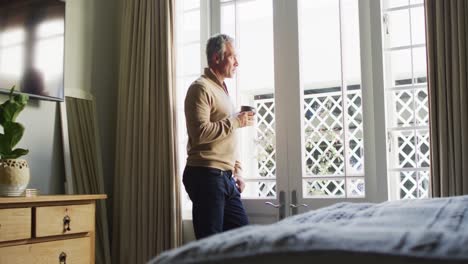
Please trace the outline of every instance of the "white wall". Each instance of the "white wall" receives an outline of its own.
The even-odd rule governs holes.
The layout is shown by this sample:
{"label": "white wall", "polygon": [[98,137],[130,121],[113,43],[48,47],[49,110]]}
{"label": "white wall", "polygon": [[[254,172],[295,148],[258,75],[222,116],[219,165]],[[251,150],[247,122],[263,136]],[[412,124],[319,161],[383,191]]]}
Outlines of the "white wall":
{"label": "white wall", "polygon": [[[118,68],[118,43],[119,39],[118,24],[118,13],[120,0],[66,0],[65,58],[65,95],[83,98],[92,96],[96,99],[97,115],[103,159],[103,164],[106,193],[111,197],[114,171],[115,143],[115,129]],[[61,103],[34,99],[30,99],[28,105],[18,118],[18,121],[24,125],[26,129],[23,138],[17,147],[27,148],[31,151],[25,158],[31,166],[31,177],[30,188],[38,188],[41,194],[63,194],[65,177],[63,155],[62,133],[60,120],[59,107]],[[0,103],[7,99],[7,95],[0,94]]]}
{"label": "white wall", "polygon": [[105,187],[105,191],[108,196],[107,202],[109,219],[112,220],[112,196],[114,173],[116,119],[116,107],[118,79],[119,29],[119,13],[120,0],[67,0],[66,4],[65,79],[65,95],[80,98],[94,98],[96,103],[99,138],[102,154],[102,161]]}
{"label": "white wall", "polygon": [[[22,157],[29,163],[31,176],[28,188],[34,188],[38,189],[40,194],[64,194],[64,170],[61,131],[58,108],[59,102],[41,101],[37,99],[30,99],[28,104],[18,117],[17,121],[25,126],[25,131],[22,139],[15,148],[22,148],[29,149],[29,154]],[[4,102],[9,96],[1,94],[0,97],[0,102]]]}

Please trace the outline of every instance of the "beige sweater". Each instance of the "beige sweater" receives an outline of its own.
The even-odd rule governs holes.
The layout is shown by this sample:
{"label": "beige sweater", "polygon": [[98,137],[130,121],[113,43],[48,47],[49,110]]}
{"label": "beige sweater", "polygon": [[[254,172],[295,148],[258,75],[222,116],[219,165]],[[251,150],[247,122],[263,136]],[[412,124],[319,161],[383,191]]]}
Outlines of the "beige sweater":
{"label": "beige sweater", "polygon": [[188,138],[187,153],[188,151],[187,165],[192,166],[210,167],[225,170],[233,170],[236,158],[236,142],[235,129],[239,127],[239,120],[234,115],[234,107],[229,97],[224,90],[222,85],[210,70],[206,67],[204,75],[192,83],[188,90],[185,100],[185,113]]}

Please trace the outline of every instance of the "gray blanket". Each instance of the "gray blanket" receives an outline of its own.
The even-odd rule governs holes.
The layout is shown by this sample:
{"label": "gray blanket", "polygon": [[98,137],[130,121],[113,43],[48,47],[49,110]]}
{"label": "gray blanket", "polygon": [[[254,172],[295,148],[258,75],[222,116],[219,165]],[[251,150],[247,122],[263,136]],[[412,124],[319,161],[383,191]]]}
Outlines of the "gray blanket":
{"label": "gray blanket", "polygon": [[275,254],[285,254],[289,256],[295,254],[308,255],[326,252],[350,252],[354,254],[374,254],[390,256],[401,256],[410,258],[439,260],[443,263],[447,261],[459,261],[468,263],[468,195],[458,197],[395,201],[376,204],[364,203],[340,203],[335,205],[288,218],[275,224],[262,226],[258,225],[252,225],[216,235],[202,240],[192,242],[179,248],[165,252],[151,262],[154,263],[215,263],[230,260],[254,259],[258,257]]}

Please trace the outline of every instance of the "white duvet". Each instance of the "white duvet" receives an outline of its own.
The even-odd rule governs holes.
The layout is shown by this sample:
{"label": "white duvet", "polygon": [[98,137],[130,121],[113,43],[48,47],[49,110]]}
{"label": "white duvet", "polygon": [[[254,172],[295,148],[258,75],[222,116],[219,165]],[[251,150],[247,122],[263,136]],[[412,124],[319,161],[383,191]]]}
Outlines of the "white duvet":
{"label": "white duvet", "polygon": [[150,262],[153,263],[224,263],[228,262],[247,263],[260,263],[262,259],[273,259],[277,256],[287,260],[297,255],[302,257],[325,256],[329,254],[341,254],[385,256],[434,261],[429,263],[444,263],[451,262],[468,263],[468,195],[459,197],[396,201],[374,204],[342,203],[285,219],[272,225],[252,225],[216,235],[194,242],[173,250],[165,252]]}

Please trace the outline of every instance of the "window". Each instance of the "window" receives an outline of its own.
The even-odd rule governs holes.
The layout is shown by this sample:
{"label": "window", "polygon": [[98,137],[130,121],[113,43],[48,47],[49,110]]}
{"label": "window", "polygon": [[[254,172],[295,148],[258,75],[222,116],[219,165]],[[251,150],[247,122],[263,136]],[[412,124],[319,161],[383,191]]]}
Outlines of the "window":
{"label": "window", "polygon": [[[205,64],[204,46],[209,36],[220,31],[235,37],[240,66],[235,78],[226,82],[235,105],[253,105],[257,108],[256,127],[241,129],[238,134],[247,187],[242,197],[249,213],[258,216],[259,222],[266,223],[265,218],[274,215],[262,206],[278,203],[288,205],[286,216],[347,199],[355,201],[373,201],[387,199],[386,188],[391,199],[427,197],[429,180],[429,149],[423,6],[422,1],[399,1],[315,0],[282,1],[264,0],[222,0],[202,1],[187,0],[179,2],[177,22],[177,74],[180,171],[184,168],[187,142],[183,109],[183,100],[189,84],[197,78]],[[370,12],[382,14],[383,21],[376,21]],[[373,56],[380,53],[383,57],[375,61]],[[383,36],[382,41],[370,35],[374,34]],[[385,119],[386,127],[377,122]],[[384,76],[378,74],[385,71]]]}
{"label": "window", "polygon": [[[178,168],[181,176],[185,166],[185,161],[187,157],[186,148],[188,140],[185,123],[184,106],[184,98],[188,88],[191,83],[200,76],[202,64],[201,63],[202,58],[200,37],[201,33],[200,19],[201,15],[200,4],[200,0],[185,0],[176,2],[176,12],[177,16],[176,25],[176,45],[177,49],[176,56],[176,62],[177,66],[176,70],[177,108],[178,147]],[[191,218],[191,202],[186,192],[182,191],[182,213],[183,218]]]}
{"label": "window", "polygon": [[256,119],[257,123],[255,127],[241,129],[239,137],[241,157],[246,183],[246,188],[243,194],[244,198],[276,198],[276,138],[275,125],[274,92],[275,88],[274,83],[273,24],[273,9],[271,0],[257,0],[255,1],[224,1],[221,5],[221,31],[235,38],[240,66],[235,79],[226,81],[231,94],[236,94],[234,98],[236,105],[250,105],[255,107],[257,111]]}
{"label": "window", "polygon": [[349,0],[345,1],[331,0],[310,1],[301,0],[299,11],[299,19],[302,73],[304,100],[304,136],[303,147],[305,155],[305,175],[303,175],[304,195],[308,197],[365,197],[363,125],[361,85],[361,78],[358,1]]}
{"label": "window", "polygon": [[424,11],[423,1],[398,1],[384,0],[382,8],[384,43],[385,75],[385,84],[387,112],[388,158],[389,195],[391,199],[408,199],[428,197],[429,189],[429,170],[430,162],[429,155],[430,151],[428,122],[429,118],[427,86]]}

